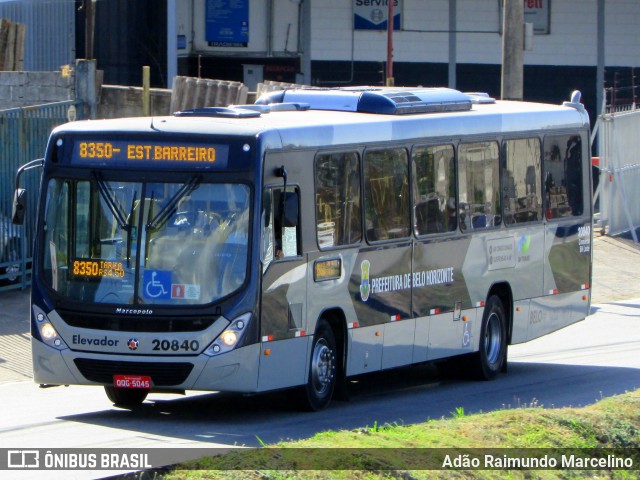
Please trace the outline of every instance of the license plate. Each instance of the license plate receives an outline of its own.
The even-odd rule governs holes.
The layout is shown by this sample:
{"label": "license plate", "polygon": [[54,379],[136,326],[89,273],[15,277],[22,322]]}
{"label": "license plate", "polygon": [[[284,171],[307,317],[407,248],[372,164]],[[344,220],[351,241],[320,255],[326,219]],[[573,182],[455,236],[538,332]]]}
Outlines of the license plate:
{"label": "license plate", "polygon": [[129,375],[114,375],[114,386],[117,388],[145,389],[151,389],[151,377],[147,376]]}

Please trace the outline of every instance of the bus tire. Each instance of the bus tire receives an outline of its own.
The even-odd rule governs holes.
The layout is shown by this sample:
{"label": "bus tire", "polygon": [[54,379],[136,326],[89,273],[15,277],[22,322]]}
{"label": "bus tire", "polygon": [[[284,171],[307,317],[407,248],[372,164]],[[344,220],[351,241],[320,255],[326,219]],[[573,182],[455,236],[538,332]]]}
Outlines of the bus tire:
{"label": "bus tire", "polygon": [[302,393],[303,399],[302,406],[307,410],[315,411],[323,409],[330,403],[336,384],[336,367],[337,363],[336,354],[337,350],[335,336],[329,324],[325,320],[320,320],[315,333],[311,351],[311,355],[307,382]]}
{"label": "bus tire", "polygon": [[472,370],[475,378],[482,380],[493,380],[504,368],[504,363],[506,362],[507,338],[506,317],[502,301],[497,295],[491,295],[488,299],[485,306],[480,333],[479,351],[472,356]]}
{"label": "bus tire", "polygon": [[128,389],[118,388],[111,386],[105,386],[104,388],[107,396],[116,406],[130,408],[140,406],[146,398],[148,394],[148,390],[144,389]]}

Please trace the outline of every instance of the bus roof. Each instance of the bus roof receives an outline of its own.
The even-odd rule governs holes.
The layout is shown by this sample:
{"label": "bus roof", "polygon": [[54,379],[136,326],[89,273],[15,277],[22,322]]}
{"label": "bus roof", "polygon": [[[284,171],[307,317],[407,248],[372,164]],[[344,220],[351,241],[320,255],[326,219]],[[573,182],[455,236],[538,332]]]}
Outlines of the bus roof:
{"label": "bus roof", "polygon": [[[345,101],[345,110],[333,109],[319,109],[317,97],[332,94],[311,90],[310,102],[305,105],[305,96],[299,92],[291,96],[297,103],[290,108],[240,106],[227,109],[202,109],[172,116],[83,121],[66,124],[55,129],[54,133],[63,132],[146,133],[187,134],[261,138],[265,148],[297,148],[354,144],[370,144],[385,141],[399,141],[435,138],[448,138],[473,135],[514,133],[588,127],[589,121],[587,113],[579,102],[579,93],[569,102],[559,105],[514,101],[494,101],[485,95],[465,94],[455,91],[455,107],[450,111],[437,111],[433,113],[410,112],[410,114],[362,113],[354,110],[354,106]],[[342,89],[333,98],[339,95],[343,98],[350,96]],[[464,101],[463,97],[468,99],[468,109],[459,107]],[[404,92],[414,92],[425,89],[400,89]],[[362,91],[351,89],[353,96]],[[442,102],[443,98],[440,91],[438,101]],[[388,96],[387,90],[379,89]]]}

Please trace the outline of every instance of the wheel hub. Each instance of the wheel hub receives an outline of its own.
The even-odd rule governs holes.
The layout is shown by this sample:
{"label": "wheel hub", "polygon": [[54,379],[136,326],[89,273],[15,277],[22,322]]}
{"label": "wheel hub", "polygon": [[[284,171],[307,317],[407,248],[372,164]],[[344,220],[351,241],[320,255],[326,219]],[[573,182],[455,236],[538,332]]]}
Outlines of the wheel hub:
{"label": "wheel hub", "polygon": [[331,384],[334,373],[334,356],[332,351],[323,339],[321,339],[316,343],[312,360],[311,371],[312,383],[315,390],[320,394],[324,393]]}

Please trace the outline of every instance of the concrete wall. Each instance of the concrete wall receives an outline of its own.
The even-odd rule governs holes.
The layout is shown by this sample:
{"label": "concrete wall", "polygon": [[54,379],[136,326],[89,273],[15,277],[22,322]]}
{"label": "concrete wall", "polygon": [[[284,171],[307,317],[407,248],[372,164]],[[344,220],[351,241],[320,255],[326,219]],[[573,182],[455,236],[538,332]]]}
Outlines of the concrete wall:
{"label": "concrete wall", "polygon": [[[60,72],[10,72],[0,71],[0,110],[76,99],[75,77],[73,73],[65,76]],[[116,118],[128,116],[142,116],[142,87],[136,87],[103,85],[99,91],[99,102],[97,110],[97,118]],[[171,98],[171,90],[159,89],[150,89],[150,107],[152,115],[168,115]]]}
{"label": "concrete wall", "polygon": [[[101,89],[97,114],[97,118],[115,118],[143,116],[142,97],[143,89],[140,87],[134,87],[107,85],[103,85]],[[170,114],[171,90],[165,89],[156,89],[150,89],[150,113],[155,116],[162,115]]]}
{"label": "concrete wall", "polygon": [[71,100],[75,98],[75,84],[73,75],[63,75],[60,71],[48,72],[14,72],[0,71],[0,109],[14,108],[53,102]]}
{"label": "concrete wall", "polygon": [[[0,110],[60,101],[76,99],[76,94],[81,95],[82,88],[76,87],[75,74],[64,76],[59,72],[0,72]],[[139,87],[108,85],[102,85],[98,89],[98,101],[96,111],[96,118],[112,118],[143,116],[143,107],[142,103],[143,89]],[[238,82],[209,81],[220,88],[215,89],[210,103],[205,103],[194,96],[199,90],[195,87],[206,80],[188,79],[193,81],[189,86],[195,92],[192,96],[190,105],[179,105],[174,109],[210,106],[225,106],[231,103],[247,103],[247,88]],[[154,116],[167,115],[171,113],[172,90],[152,88],[150,92],[150,114]],[[215,94],[218,89],[223,93],[234,93],[233,98],[224,98],[216,103],[217,96]],[[96,85],[101,84],[101,72],[96,72]],[[84,119],[89,115],[89,111],[85,111]]]}

